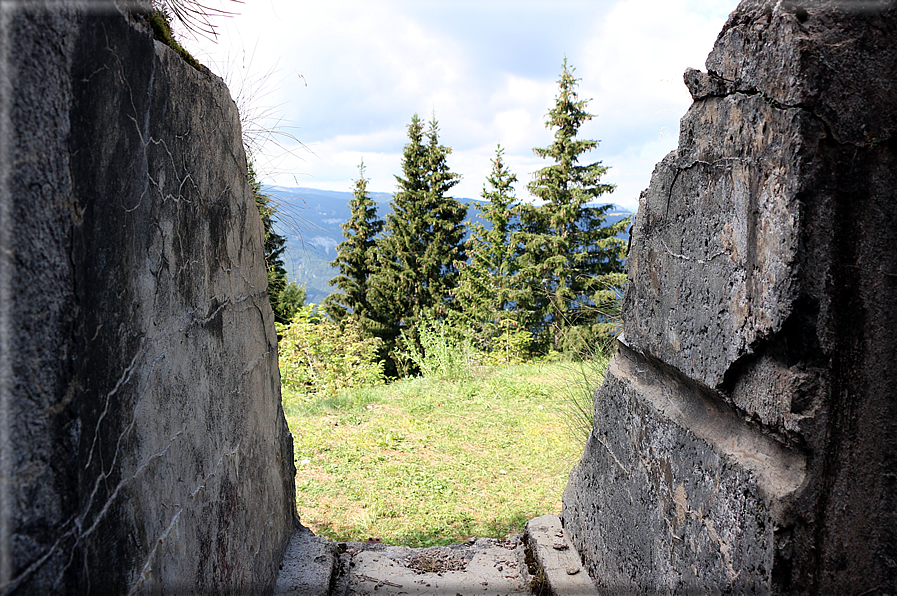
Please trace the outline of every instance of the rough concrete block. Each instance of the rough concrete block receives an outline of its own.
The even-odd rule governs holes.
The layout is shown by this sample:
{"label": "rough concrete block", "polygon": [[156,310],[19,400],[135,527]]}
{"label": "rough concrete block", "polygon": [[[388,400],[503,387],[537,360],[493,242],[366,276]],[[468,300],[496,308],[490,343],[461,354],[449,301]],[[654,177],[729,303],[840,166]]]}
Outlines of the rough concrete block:
{"label": "rough concrete block", "polygon": [[600,588],[615,594],[649,594],[668,590],[674,593],[717,593],[724,585],[741,593],[767,593],[773,564],[774,512],[770,512],[770,499],[785,498],[803,483],[803,459],[765,435],[760,427],[744,423],[726,403],[668,371],[657,371],[646,359],[622,346],[609,365],[604,385],[596,397],[596,421],[581,462],[574,469],[564,495],[563,521],[589,572]]}
{"label": "rough concrete block", "polygon": [[707,73],[688,70],[684,79],[695,101],[681,122],[679,147],[657,166],[648,189],[642,194],[627,261],[628,283],[623,305],[624,344],[614,358],[595,401],[595,424],[580,464],[572,471],[564,498],[564,525],[600,586],[624,593],[679,592],[861,593],[897,587],[897,393],[897,334],[897,98],[897,4],[890,2],[782,2],[746,0],[731,15],[707,61]]}
{"label": "rough concrete block", "polygon": [[315,536],[310,530],[300,525],[293,533],[281,562],[274,593],[278,596],[329,596],[331,589],[338,566],[337,544]]}
{"label": "rough concrete block", "polygon": [[453,544],[445,547],[413,548],[383,545],[376,543],[343,543],[340,558],[340,573],[333,591],[334,596],[377,595],[463,596],[521,595],[530,593],[526,584],[521,540],[519,535],[503,540],[481,538],[471,542]]}
{"label": "rough concrete block", "polygon": [[262,226],[247,180],[238,112],[222,80],[186,65],[170,48],[154,40],[146,21],[111,1],[4,3],[0,10],[0,222],[0,333],[4,345],[0,362],[0,437],[3,441],[0,492],[0,593],[262,593],[273,589],[277,566],[296,519],[292,443],[280,405],[276,336],[267,295]]}

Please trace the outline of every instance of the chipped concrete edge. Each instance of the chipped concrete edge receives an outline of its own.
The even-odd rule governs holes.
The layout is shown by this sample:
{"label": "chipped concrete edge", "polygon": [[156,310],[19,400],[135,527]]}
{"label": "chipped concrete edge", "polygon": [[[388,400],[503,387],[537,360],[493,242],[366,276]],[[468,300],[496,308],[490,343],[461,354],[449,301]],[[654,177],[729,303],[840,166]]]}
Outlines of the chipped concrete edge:
{"label": "chipped concrete edge", "polygon": [[274,594],[278,596],[329,596],[338,567],[337,543],[318,537],[311,530],[297,523],[282,559],[276,583]]}
{"label": "chipped concrete edge", "polygon": [[581,563],[581,557],[563,529],[559,516],[555,515],[543,515],[527,522],[524,539],[544,575],[544,579],[550,587],[552,594],[567,596],[598,596],[600,593]]}
{"label": "chipped concrete edge", "polygon": [[579,554],[561,524],[561,519],[556,515],[545,515],[529,520],[526,524],[524,539],[529,546],[553,594],[568,596],[596,596],[600,593],[589,575],[583,567]]}

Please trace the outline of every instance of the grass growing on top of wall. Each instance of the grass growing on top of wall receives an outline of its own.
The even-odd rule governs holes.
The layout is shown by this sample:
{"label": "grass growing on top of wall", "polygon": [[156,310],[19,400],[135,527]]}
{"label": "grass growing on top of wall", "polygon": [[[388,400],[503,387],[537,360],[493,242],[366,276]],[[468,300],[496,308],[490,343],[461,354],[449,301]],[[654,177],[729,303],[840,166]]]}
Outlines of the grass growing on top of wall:
{"label": "grass growing on top of wall", "polygon": [[571,434],[565,421],[569,413],[571,395],[576,394],[575,363],[555,363],[483,368],[464,378],[411,378],[380,387],[344,392],[335,397],[307,396],[284,389],[284,409],[294,438],[298,511],[304,524],[326,538],[341,541],[381,540],[385,543],[415,546],[448,544],[471,537],[498,537],[523,531],[523,524],[532,517],[560,511],[562,494],[569,473],[581,455],[584,437]]}
{"label": "grass growing on top of wall", "polygon": [[200,72],[205,72],[204,67],[185,49],[181,45],[172,34],[170,21],[161,10],[154,10],[149,14],[148,19],[150,25],[154,33],[155,38],[170,47],[184,59],[187,63]]}

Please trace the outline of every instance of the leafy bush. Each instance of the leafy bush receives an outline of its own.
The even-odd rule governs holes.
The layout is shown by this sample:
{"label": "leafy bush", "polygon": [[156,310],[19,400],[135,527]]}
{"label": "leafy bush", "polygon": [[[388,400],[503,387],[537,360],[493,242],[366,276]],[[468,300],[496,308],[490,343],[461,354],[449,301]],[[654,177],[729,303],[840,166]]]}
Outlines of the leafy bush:
{"label": "leafy bush", "polygon": [[462,331],[443,321],[431,321],[422,319],[417,328],[418,341],[414,340],[413,336],[404,329],[401,333],[400,344],[405,347],[398,350],[399,358],[409,360],[418,368],[424,377],[454,380],[470,377],[471,367],[480,359],[480,355]]}
{"label": "leafy bush", "polygon": [[377,338],[364,338],[356,321],[347,318],[342,328],[330,319],[321,315],[314,304],[301,307],[288,325],[276,324],[277,332],[281,337],[279,344],[279,358],[282,386],[287,389],[300,392],[334,395],[345,388],[370,387],[384,384],[383,363],[377,360],[377,352],[382,342]]}
{"label": "leafy bush", "polygon": [[489,350],[484,359],[485,363],[493,366],[517,364],[522,363],[530,357],[533,341],[533,335],[531,331],[524,329],[514,320],[508,318],[503,322],[501,333],[490,338],[489,345]]}
{"label": "leafy bush", "polygon": [[483,365],[494,366],[518,364],[534,359],[534,337],[532,332],[521,325],[509,311],[495,312],[487,321],[479,321],[464,312],[451,311],[445,323],[450,326],[452,334],[466,340],[478,354],[477,358]]}

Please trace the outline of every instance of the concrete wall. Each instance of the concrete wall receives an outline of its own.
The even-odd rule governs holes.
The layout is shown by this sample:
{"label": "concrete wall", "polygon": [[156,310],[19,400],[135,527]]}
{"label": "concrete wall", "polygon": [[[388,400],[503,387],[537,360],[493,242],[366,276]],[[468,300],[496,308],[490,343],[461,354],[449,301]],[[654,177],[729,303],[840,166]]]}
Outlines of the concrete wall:
{"label": "concrete wall", "polygon": [[627,264],[629,283],[624,302],[624,340],[595,399],[595,423],[582,459],[572,473],[564,497],[563,520],[597,584],[616,593],[722,593],[889,593],[897,589],[897,282],[897,9],[895,2],[780,2],[745,0],[730,17],[707,61],[707,72],[687,71],[684,77],[695,102],[683,118],[678,149],[658,164],[640,203]]}
{"label": "concrete wall", "polygon": [[104,2],[42,2],[0,3],[0,395],[0,593],[171,593],[259,593],[272,590],[280,557],[295,522],[293,450],[281,407],[273,316],[267,300],[262,226],[245,178],[246,166],[237,111],[222,80],[189,67],[170,48],[154,41],[145,23]]}

